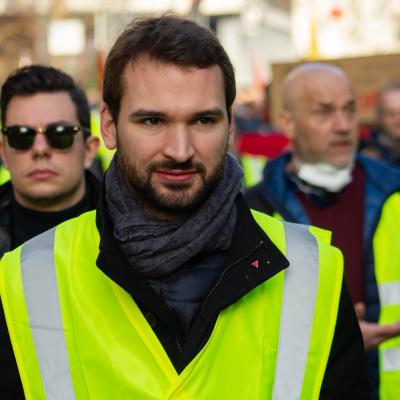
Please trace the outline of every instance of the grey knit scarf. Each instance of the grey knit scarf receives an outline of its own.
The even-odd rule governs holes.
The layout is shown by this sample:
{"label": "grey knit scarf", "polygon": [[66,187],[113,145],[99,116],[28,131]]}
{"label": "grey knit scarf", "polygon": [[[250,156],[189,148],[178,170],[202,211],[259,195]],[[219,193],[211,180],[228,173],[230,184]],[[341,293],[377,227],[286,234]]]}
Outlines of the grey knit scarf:
{"label": "grey knit scarf", "polygon": [[113,235],[119,247],[132,267],[142,274],[147,277],[160,277],[168,274],[176,270],[195,256],[209,253],[218,249],[225,250],[230,245],[236,221],[236,214],[235,199],[241,190],[242,182],[242,170],[234,157],[228,153],[226,157],[223,176],[214,190],[196,212],[187,219],[179,223],[165,221],[154,218],[146,213],[138,206],[125,182],[114,157],[105,178],[106,192],[106,201],[113,225]]}

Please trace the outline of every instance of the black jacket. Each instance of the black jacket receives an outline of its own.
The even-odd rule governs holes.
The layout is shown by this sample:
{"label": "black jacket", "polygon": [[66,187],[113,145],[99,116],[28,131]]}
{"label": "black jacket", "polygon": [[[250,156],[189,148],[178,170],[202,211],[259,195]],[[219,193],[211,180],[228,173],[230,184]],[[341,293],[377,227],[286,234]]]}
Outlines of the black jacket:
{"label": "black jacket", "polygon": [[[243,199],[240,195],[237,200],[238,217],[231,246],[225,256],[225,267],[217,282],[206,298],[188,333],[183,337],[174,314],[167,307],[142,276],[128,264],[113,238],[111,222],[104,199],[100,199],[97,215],[97,225],[101,236],[100,251],[96,265],[111,279],[131,294],[138,305],[163,346],[176,370],[180,373],[203,347],[211,334],[219,312],[242,297],[251,290],[287,267],[288,261],[255,222]],[[345,286],[343,286],[336,329],[320,398],[327,399],[349,398],[354,399],[370,399],[369,383],[366,378],[362,340],[357,321]],[[249,264],[255,257],[259,259],[266,258],[270,260],[269,268],[248,268]]]}
{"label": "black jacket", "polygon": [[[15,358],[13,352],[6,324],[2,303],[0,301],[0,367],[1,371],[0,376],[0,399],[20,399],[24,398],[21,382],[19,376]],[[12,186],[11,182],[7,182],[0,186],[0,259],[5,252],[12,250],[10,228],[10,208],[12,196]],[[90,196],[90,207],[86,211],[96,208],[97,201],[100,191],[101,185],[100,181],[90,172],[86,172],[86,189]]]}

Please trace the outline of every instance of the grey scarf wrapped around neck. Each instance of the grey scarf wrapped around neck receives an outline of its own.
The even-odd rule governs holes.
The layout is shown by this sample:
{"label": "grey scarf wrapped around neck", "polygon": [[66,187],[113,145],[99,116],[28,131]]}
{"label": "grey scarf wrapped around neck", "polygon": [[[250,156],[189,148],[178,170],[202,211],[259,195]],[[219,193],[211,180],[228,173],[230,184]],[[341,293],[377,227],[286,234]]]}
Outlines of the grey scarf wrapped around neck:
{"label": "grey scarf wrapped around neck", "polygon": [[113,233],[115,240],[131,266],[146,277],[160,277],[171,273],[196,256],[209,253],[218,249],[225,250],[230,245],[236,221],[236,213],[235,200],[241,189],[242,183],[242,171],[236,159],[231,155],[227,153],[223,175],[215,189],[201,206],[187,219],[179,223],[160,220],[155,218],[144,212],[142,208],[138,206],[125,182],[114,157],[105,178],[106,194],[106,201],[113,225]]}

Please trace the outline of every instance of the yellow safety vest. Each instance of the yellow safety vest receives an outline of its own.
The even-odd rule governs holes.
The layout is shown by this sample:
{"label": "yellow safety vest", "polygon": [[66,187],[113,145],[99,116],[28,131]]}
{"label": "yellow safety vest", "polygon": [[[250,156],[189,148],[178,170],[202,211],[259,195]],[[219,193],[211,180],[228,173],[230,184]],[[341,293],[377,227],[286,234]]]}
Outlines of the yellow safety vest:
{"label": "yellow safety vest", "polygon": [[268,160],[266,156],[249,154],[245,153],[240,156],[240,161],[242,166],[244,177],[243,179],[245,187],[249,187],[253,186],[262,181],[263,170]]}
{"label": "yellow safety vest", "polygon": [[30,399],[60,398],[67,399],[202,399],[206,400],[235,399],[305,399],[318,399],[333,339],[342,284],[343,264],[341,253],[329,244],[330,234],[325,231],[282,222],[266,215],[254,212],[257,222],[289,260],[290,266],[254,289],[221,312],[207,343],[182,372],[178,375],[158,339],[131,296],[96,267],[99,237],[95,222],[95,210],[65,223],[34,238],[12,252],[6,254],[0,264],[0,291],[9,331],[26,397]]}
{"label": "yellow safety vest", "polygon": [[[380,307],[379,324],[393,324],[400,321],[400,246],[398,243],[398,235],[400,216],[400,195],[397,191],[389,197],[384,204],[377,227],[374,234],[372,243],[374,256],[374,268],[378,288]],[[379,400],[390,400],[397,399],[400,394],[400,335],[384,342],[378,346],[379,364]],[[276,210],[273,215],[276,218],[283,220],[282,216]]]}
{"label": "yellow safety vest", "polygon": [[0,168],[0,185],[1,185],[5,183],[10,180],[10,174],[8,170],[3,166],[5,165],[1,165]]}
{"label": "yellow safety vest", "polygon": [[[379,324],[392,324],[400,321],[400,244],[398,243],[400,214],[400,193],[395,193],[388,198],[384,204],[379,222],[373,238],[373,245],[375,269],[375,274],[379,292],[380,308]],[[380,381],[379,390],[381,400],[390,400],[399,398],[400,394],[400,337],[396,337],[382,343],[378,348],[379,354]]]}

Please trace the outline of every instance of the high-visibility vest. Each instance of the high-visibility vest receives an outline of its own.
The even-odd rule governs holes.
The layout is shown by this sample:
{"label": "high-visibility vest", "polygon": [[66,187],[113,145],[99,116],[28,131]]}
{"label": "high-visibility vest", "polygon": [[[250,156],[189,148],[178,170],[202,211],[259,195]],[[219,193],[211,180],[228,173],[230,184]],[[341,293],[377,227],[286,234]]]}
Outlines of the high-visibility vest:
{"label": "high-visibility vest", "polygon": [[245,154],[240,155],[240,161],[242,166],[244,178],[243,179],[245,187],[251,187],[262,181],[263,171],[268,160],[266,156],[259,155]]}
{"label": "high-visibility vest", "polygon": [[[384,203],[378,224],[373,236],[372,245],[374,257],[374,269],[379,296],[380,310],[378,323],[384,325],[389,324],[393,324],[400,321],[400,246],[398,242],[400,214],[400,194],[396,191]],[[379,400],[392,400],[399,397],[400,389],[400,336],[395,337],[385,341],[378,346],[379,368]],[[282,215],[275,211],[272,215],[276,218],[283,220]]]}
{"label": "high-visibility vest", "polygon": [[3,166],[5,165],[0,165],[0,185],[1,185],[5,183],[10,180],[10,174],[8,170]]}
{"label": "high-visibility vest", "polygon": [[257,222],[288,259],[290,266],[258,286],[221,312],[205,346],[178,376],[161,344],[131,296],[102,272],[95,264],[98,255],[99,235],[95,222],[95,212],[91,211],[64,223],[32,239],[17,249],[5,255],[0,264],[0,290],[8,327],[25,393],[27,399],[180,399],[212,400],[227,399],[318,399],[329,356],[336,323],[343,276],[343,261],[340,251],[328,244],[331,236],[328,232],[300,225],[288,224],[254,211]]}
{"label": "high-visibility vest", "polygon": [[[398,242],[399,234],[400,208],[400,195],[398,192],[391,195],[385,202],[373,239],[373,249],[374,255],[375,273],[379,296],[380,308],[379,324],[392,324],[400,321],[400,246]],[[380,376],[379,377],[379,391],[381,400],[391,400],[400,397],[400,336],[385,341],[378,347]]]}

